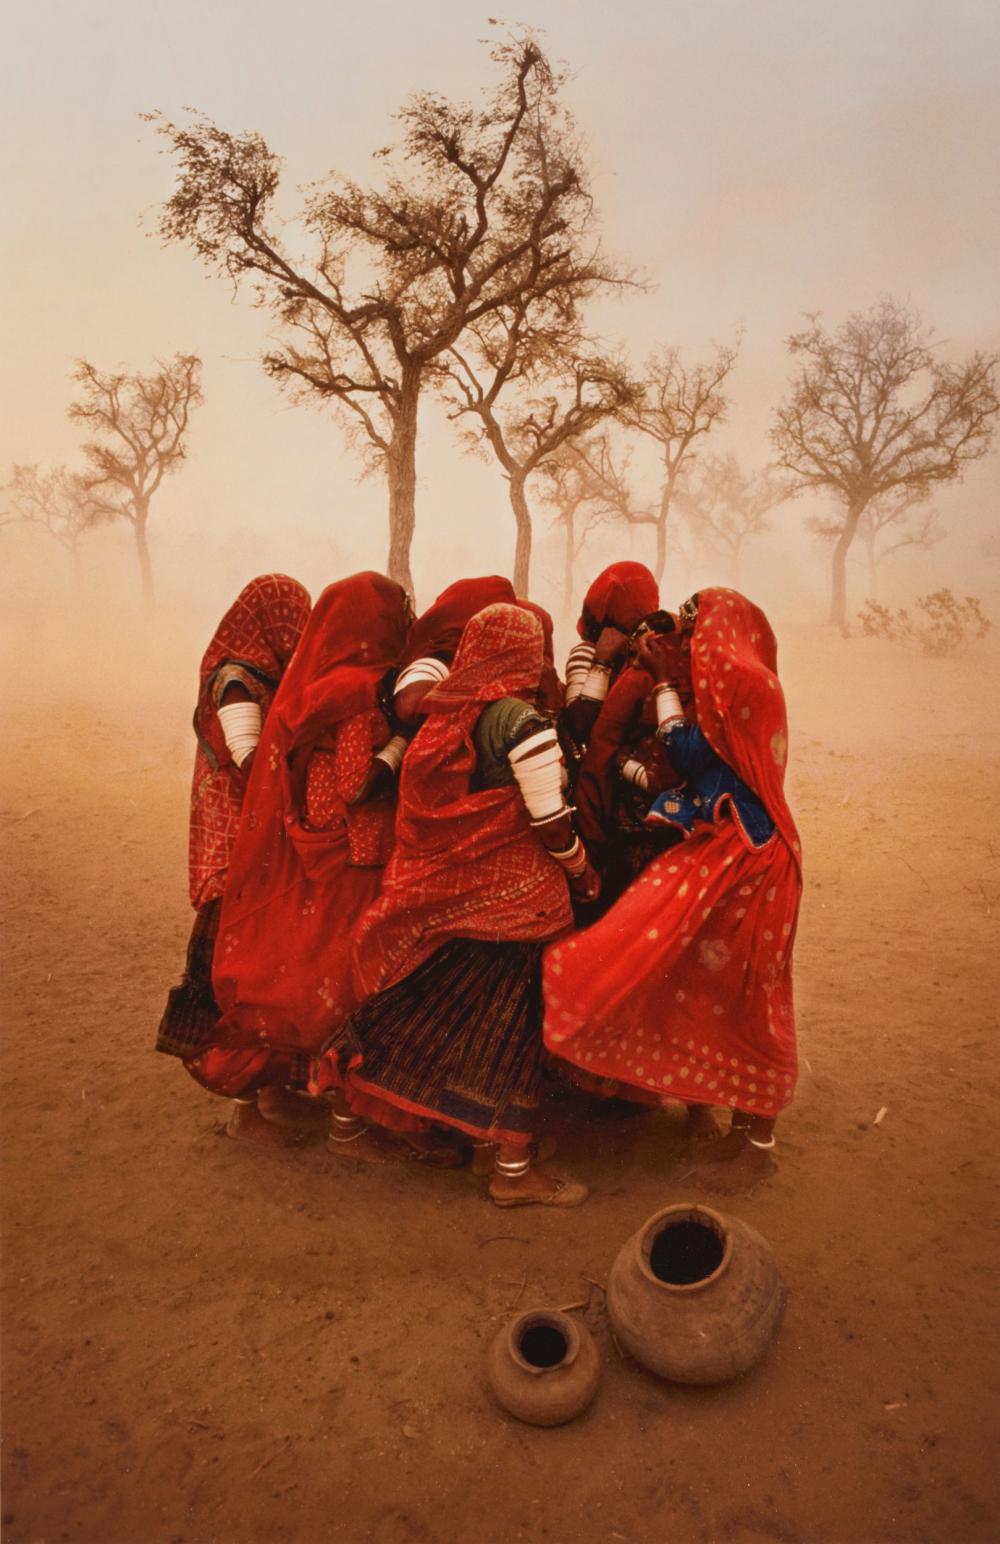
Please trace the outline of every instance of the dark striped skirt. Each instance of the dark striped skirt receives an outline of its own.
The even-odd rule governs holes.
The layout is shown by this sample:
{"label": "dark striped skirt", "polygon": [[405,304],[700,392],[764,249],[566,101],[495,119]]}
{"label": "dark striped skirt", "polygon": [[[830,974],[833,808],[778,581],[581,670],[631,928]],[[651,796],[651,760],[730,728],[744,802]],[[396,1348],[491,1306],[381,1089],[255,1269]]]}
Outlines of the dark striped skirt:
{"label": "dark striped skirt", "polygon": [[180,983],[169,992],[166,1007],[159,1025],[155,1049],[163,1053],[189,1059],[209,1040],[220,1017],[220,1011],[212,990],[212,961],[221,912],[221,897],[208,902],[197,911],[188,947],[184,974]]}
{"label": "dark striped skirt", "polygon": [[387,990],[378,993],[352,1015],[325,1050],[336,1054],[348,1084],[412,1114],[445,1123],[473,1136],[494,1141],[528,1142],[535,1132],[541,1088],[542,1024],[541,943],[497,943],[458,939],[443,945],[419,968]]}

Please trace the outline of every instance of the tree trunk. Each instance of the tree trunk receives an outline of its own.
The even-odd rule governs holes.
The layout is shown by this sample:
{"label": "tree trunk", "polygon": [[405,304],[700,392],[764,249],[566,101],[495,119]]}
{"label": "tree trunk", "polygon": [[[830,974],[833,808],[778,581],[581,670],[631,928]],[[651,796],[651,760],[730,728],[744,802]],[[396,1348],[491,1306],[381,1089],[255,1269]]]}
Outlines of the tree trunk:
{"label": "tree trunk", "polygon": [[665,566],[667,524],[666,520],[667,510],[662,510],[656,522],[656,549],[654,573],[658,585],[662,585]]}
{"label": "tree trunk", "polygon": [[877,590],[878,586],[877,575],[877,561],[875,545],[876,539],[874,535],[869,535],[866,539],[866,550],[868,574],[868,594],[866,599],[877,600]]}
{"label": "tree trunk", "polygon": [[563,571],[563,615],[568,619],[572,618],[574,575],[575,536],[575,508],[568,507],[565,512],[565,520],[566,524]]}
{"label": "tree trunk", "polygon": [[403,586],[412,597],[413,591],[410,557],[415,524],[415,512],[417,417],[421,378],[420,370],[407,367],[402,372],[400,405],[394,424],[392,441],[386,464],[389,498],[389,539],[387,570],[389,577]]}
{"label": "tree trunk", "polygon": [[830,624],[843,630],[846,626],[847,593],[846,588],[846,561],[864,505],[858,508],[848,508],[844,525],[834,547],[832,562],[832,583],[831,606],[829,618]]}
{"label": "tree trunk", "polygon": [[143,600],[147,609],[152,609],[154,602],[154,591],[152,569],[147,537],[147,527],[148,511],[142,508],[137,514],[133,526],[141,578]]}
{"label": "tree trunk", "polygon": [[529,595],[529,586],[532,531],[531,516],[525,493],[525,478],[522,473],[512,472],[509,477],[509,488],[510,502],[515,518],[517,534],[516,539],[513,578],[514,590],[519,598],[527,599]]}

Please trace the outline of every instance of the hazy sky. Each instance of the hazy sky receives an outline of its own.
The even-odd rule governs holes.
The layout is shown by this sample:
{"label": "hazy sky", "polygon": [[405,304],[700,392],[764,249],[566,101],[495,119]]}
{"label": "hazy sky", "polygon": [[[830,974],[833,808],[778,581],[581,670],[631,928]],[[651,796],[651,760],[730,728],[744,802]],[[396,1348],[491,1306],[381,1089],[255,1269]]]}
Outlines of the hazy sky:
{"label": "hazy sky", "polygon": [[[3,93],[3,399],[1,463],[72,460],[77,435],[64,416],[72,358],[146,366],[157,353],[196,350],[205,360],[206,405],[195,418],[189,464],[163,491],[155,514],[154,552],[169,587],[222,585],[265,566],[299,567],[310,584],[385,557],[384,493],[378,480],[356,485],[357,463],[335,423],[319,411],[292,407],[254,363],[267,323],[182,249],[163,250],[149,231],[173,173],[137,113],[157,106],[172,115],[193,104],[230,129],[256,128],[287,161],[287,191],[334,168],[365,178],[371,150],[393,137],[392,112],[415,88],[472,96],[493,77],[482,39],[488,12],[459,0],[245,3],[7,0]],[[999,342],[996,284],[1000,243],[998,75],[1000,8],[993,0],[689,0],[679,3],[526,0],[509,19],[545,28],[549,49],[575,71],[569,98],[588,142],[607,247],[647,271],[655,290],[601,316],[640,357],[651,342],[676,342],[695,355],[742,324],[746,330],[731,422],[716,442],[754,464],[766,460],[769,413],[789,371],[784,339],[806,309],[821,309],[831,324],[889,291],[914,303],[956,354]],[[514,532],[496,468],[464,460],[436,406],[426,405],[422,421],[415,570],[421,594],[456,571],[510,566]],[[997,454],[939,504],[954,524],[971,509],[980,527],[996,508]]]}

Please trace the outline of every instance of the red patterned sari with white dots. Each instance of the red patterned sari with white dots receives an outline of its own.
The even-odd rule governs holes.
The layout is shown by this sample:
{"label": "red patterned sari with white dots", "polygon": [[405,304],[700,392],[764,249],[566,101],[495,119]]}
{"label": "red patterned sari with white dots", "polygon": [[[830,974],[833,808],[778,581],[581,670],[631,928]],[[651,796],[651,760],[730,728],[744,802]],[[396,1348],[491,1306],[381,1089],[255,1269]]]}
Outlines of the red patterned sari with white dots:
{"label": "red patterned sari with white dots", "polygon": [[712,747],[761,799],[777,828],[765,845],[755,849],[729,814],[654,860],[596,925],[548,948],[545,957],[545,1043],[550,1051],[589,1074],[628,1085],[655,1099],[677,1098],[775,1117],[793,1097],[797,1071],[792,985],[792,955],[802,886],[800,841],[783,790],[787,750],[787,722],[773,633],[762,612],[735,591],[713,589],[700,592],[691,650],[692,681],[698,723]]}

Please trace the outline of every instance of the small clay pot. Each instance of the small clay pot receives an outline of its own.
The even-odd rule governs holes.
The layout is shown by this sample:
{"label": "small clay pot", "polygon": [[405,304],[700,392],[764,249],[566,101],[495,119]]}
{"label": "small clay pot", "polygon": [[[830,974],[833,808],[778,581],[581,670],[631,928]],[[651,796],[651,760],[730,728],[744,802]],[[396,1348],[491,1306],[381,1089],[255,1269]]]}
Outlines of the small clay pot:
{"label": "small clay pot", "polygon": [[787,1294],[770,1247],[756,1230],[735,1217],[725,1216],[703,1205],[679,1204],[655,1213],[623,1246],[610,1270],[606,1305],[617,1340],[639,1363],[663,1378],[682,1383],[711,1384],[738,1377],[759,1361],[781,1322]]}
{"label": "small clay pot", "polygon": [[556,1309],[540,1309],[522,1313],[500,1331],[489,1354],[489,1381],[499,1403],[513,1416],[532,1425],[551,1426],[562,1424],[581,1414],[590,1405],[599,1384],[600,1362],[596,1346],[588,1329]]}

